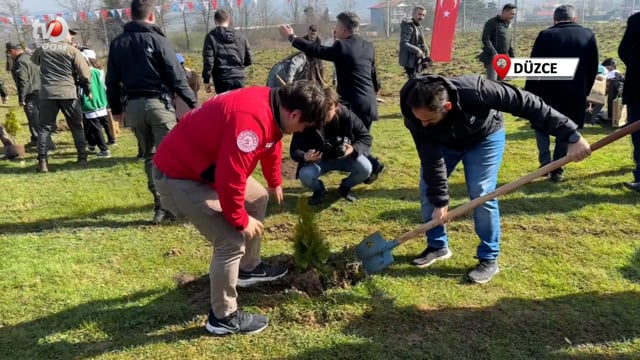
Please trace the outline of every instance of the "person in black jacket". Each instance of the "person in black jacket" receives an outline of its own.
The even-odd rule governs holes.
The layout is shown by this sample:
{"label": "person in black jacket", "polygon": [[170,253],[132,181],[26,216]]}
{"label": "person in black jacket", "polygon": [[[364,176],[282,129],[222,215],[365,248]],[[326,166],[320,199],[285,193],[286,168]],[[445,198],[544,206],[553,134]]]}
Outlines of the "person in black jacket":
{"label": "person in black jacket", "polygon": [[[282,25],[279,30],[282,36],[288,38],[294,47],[313,57],[334,62],[337,75],[337,91],[341,99],[356,116],[361,119],[367,129],[371,128],[372,122],[378,119],[376,95],[380,88],[380,84],[377,77],[375,61],[375,51],[372,43],[360,37],[357,33],[359,25],[359,17],[353,12],[342,12],[336,16],[335,34],[336,40],[331,46],[324,46],[296,37],[293,28],[288,25]],[[371,177],[365,181],[366,185],[373,183],[384,169],[384,165],[375,158],[370,156],[369,159],[374,167]]]}
{"label": "person in black jacket", "polygon": [[[425,222],[435,219],[445,222],[449,202],[448,177],[459,162],[463,162],[466,182],[470,200],[494,191],[505,145],[504,117],[502,111],[527,119],[537,127],[569,143],[569,154],[576,162],[590,155],[590,146],[576,130],[577,126],[568,118],[544,103],[541,98],[510,85],[484,79],[476,75],[464,75],[447,79],[439,76],[421,76],[407,82],[402,89],[400,95],[401,108],[405,124],[412,136],[421,161],[420,182],[421,210]],[[481,241],[477,249],[478,266],[469,273],[470,280],[477,283],[487,283],[499,270],[497,260],[499,252],[500,228],[500,218],[497,200],[493,199],[474,209],[475,229]],[[427,248],[412,263],[419,267],[426,267],[438,260],[448,259],[452,254],[448,248],[448,239],[445,227],[441,225],[426,232]]]}
{"label": "person in black jacket", "polygon": [[[640,120],[640,12],[628,17],[627,26],[618,50],[619,57],[626,64],[626,74],[622,100],[627,107],[628,124]],[[633,159],[635,164],[635,168],[633,172],[634,182],[625,182],[624,185],[628,188],[635,191],[640,192],[640,131],[636,131],[631,135],[633,146]]]}
{"label": "person in black jacket", "polygon": [[[30,56],[25,52],[20,43],[16,42],[7,42],[5,46],[7,52],[12,60],[11,72],[17,89],[19,105],[23,107],[24,112],[28,120],[29,128],[31,136],[29,146],[36,146],[40,130],[39,119],[39,109],[40,71],[39,67],[30,60]],[[51,142],[50,147],[54,147]]]}
{"label": "person in black jacket", "polygon": [[170,42],[155,23],[154,6],[152,0],[133,0],[131,4],[132,21],[124,25],[124,32],[111,42],[106,77],[107,96],[114,120],[121,121],[124,106],[126,125],[133,127],[137,139],[143,151],[145,171],[148,179],[148,189],[153,194],[155,207],[153,221],[157,223],[162,221],[176,219],[173,215],[163,210],[151,176],[152,158],[155,152],[155,146],[159,145],[168,132],[176,125],[175,111],[172,105],[173,94],[177,95],[191,108],[195,108],[197,100],[189,85],[184,71],[177,61],[176,54]]}
{"label": "person in black jacket", "polygon": [[244,69],[252,64],[250,48],[246,37],[241,33],[236,31],[229,27],[230,21],[230,17],[227,11],[220,9],[215,12],[214,19],[216,27],[208,33],[205,38],[203,50],[203,70],[202,75],[207,94],[213,90],[209,80],[213,77],[215,92],[218,94],[231,90],[244,87],[245,76]]}
{"label": "person in black jacket", "polygon": [[[568,57],[580,59],[573,80],[526,80],[525,89],[539,96],[548,104],[575,122],[579,129],[583,129],[586,113],[587,99],[596,78],[599,63],[596,39],[594,32],[576,23],[575,9],[570,5],[562,5],[554,10],[554,21],[555,25],[540,32],[532,48],[531,57],[552,58],[561,58]],[[566,155],[568,145],[557,138],[552,158],[550,151],[550,140],[548,134],[534,125],[539,154],[539,164],[543,166]],[[559,182],[563,180],[563,169],[561,168],[549,174],[551,182]]]}
{"label": "person in black jacket", "polygon": [[341,171],[349,173],[348,177],[344,178],[338,190],[340,196],[351,202],[357,201],[351,189],[361,183],[370,176],[372,169],[371,163],[367,158],[372,142],[372,138],[368,130],[357,116],[338,101],[338,96],[332,88],[326,88],[325,95],[329,112],[328,119],[321,129],[308,128],[301,133],[294,134],[291,142],[290,151],[291,158],[298,163],[297,176],[304,186],[313,190],[313,194],[309,201],[309,205],[317,205],[321,204],[327,191],[319,176],[331,171]]}
{"label": "person in black jacket", "polygon": [[515,52],[512,46],[512,38],[509,32],[510,25],[516,13],[516,5],[509,3],[504,5],[500,14],[487,20],[484,26],[481,39],[483,47],[482,52],[478,58],[485,66],[487,78],[491,80],[497,80],[497,75],[493,67],[493,58],[499,54],[506,54],[510,57],[515,57]]}

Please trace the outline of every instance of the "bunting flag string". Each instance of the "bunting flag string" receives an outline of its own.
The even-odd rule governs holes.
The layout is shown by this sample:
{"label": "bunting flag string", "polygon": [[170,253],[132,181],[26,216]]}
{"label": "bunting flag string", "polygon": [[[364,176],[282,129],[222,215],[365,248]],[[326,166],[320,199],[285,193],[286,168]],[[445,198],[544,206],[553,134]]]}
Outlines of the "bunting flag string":
{"label": "bunting flag string", "polygon": [[[57,17],[61,17],[68,21],[83,21],[99,19],[106,20],[110,18],[114,19],[131,20],[131,8],[103,9],[90,11],[68,12],[49,13],[30,15],[22,15],[14,17],[6,16],[0,16],[0,24],[14,24],[21,25],[30,24],[35,20],[47,22]],[[256,6],[257,0],[196,0],[183,2],[173,1],[160,5],[154,7],[159,14],[163,12],[187,13],[200,12],[211,10],[216,10],[227,7],[231,8],[236,7],[238,8]],[[280,0],[289,2],[292,0]]]}

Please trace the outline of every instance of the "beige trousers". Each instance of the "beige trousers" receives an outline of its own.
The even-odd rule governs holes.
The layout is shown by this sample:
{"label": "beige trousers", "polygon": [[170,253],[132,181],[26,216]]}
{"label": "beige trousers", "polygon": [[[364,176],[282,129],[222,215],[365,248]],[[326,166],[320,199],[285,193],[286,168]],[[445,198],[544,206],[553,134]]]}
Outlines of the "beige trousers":
{"label": "beige trousers", "polygon": [[[252,270],[261,263],[260,250],[260,237],[245,242],[243,234],[230,225],[223,216],[217,192],[207,184],[189,180],[182,180],[169,178],[154,166],[152,170],[152,176],[161,200],[162,208],[167,209],[178,217],[189,221],[212,243],[213,251],[210,268],[210,293],[212,309],[216,317],[220,319],[225,317],[237,310],[237,295],[236,287],[240,268],[246,272]],[[264,221],[268,200],[268,193],[264,187],[251,176],[247,180],[245,195],[245,207],[249,215],[260,221]]]}

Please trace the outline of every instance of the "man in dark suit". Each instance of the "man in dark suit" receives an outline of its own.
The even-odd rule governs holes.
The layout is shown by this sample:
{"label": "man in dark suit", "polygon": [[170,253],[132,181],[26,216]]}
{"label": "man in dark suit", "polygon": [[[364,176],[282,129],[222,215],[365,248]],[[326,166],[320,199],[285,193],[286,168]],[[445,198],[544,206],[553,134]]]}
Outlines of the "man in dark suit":
{"label": "man in dark suit", "polygon": [[[380,87],[376,73],[374,48],[372,43],[361,38],[357,33],[360,20],[356,14],[351,12],[343,12],[338,14],[335,29],[336,40],[332,46],[324,46],[296,37],[291,26],[287,25],[280,26],[280,33],[290,41],[294,47],[313,57],[334,62],[336,68],[338,84],[337,91],[342,101],[347,103],[347,107],[361,119],[366,127],[370,129],[373,121],[378,119],[376,95]],[[372,175],[364,182],[367,184],[373,183],[385,167],[376,158],[369,156],[373,169]]]}
{"label": "man in dark suit", "polygon": [[[592,30],[575,23],[576,19],[574,6],[569,5],[563,5],[556,8],[554,12],[554,26],[540,32],[535,42],[530,57],[580,58],[573,80],[526,80],[525,89],[541,97],[546,103],[568,117],[577,124],[579,129],[583,128],[585,119],[586,101],[595,80],[598,68],[598,50],[595,36]],[[536,133],[536,137],[539,154],[539,162],[542,167],[551,162],[549,134],[533,127]],[[553,157],[554,162],[567,154],[567,143],[556,139]],[[553,183],[562,181],[563,168],[561,168],[550,173],[550,179]]]}
{"label": "man in dark suit", "polygon": [[[626,66],[626,74],[622,100],[627,106],[627,114],[629,123],[640,120],[640,13],[636,13],[628,18],[627,25],[623,38],[619,46],[618,52],[619,56]],[[640,131],[631,134],[634,149],[633,152],[633,157],[636,167],[633,173],[634,177],[634,182],[624,182],[625,186],[635,191],[640,192]]]}

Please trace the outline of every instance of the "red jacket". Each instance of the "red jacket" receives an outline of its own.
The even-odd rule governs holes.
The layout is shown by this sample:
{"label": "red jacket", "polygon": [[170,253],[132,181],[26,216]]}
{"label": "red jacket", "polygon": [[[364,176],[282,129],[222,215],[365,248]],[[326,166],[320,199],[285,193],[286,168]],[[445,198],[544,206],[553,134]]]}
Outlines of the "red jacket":
{"label": "red jacket", "polygon": [[220,203],[224,217],[233,226],[239,230],[245,229],[248,223],[248,215],[244,207],[246,181],[260,161],[262,166],[262,171],[269,187],[273,188],[281,185],[282,130],[276,122],[270,99],[270,87],[250,87],[221,94],[208,100],[202,106],[187,113],[181,120],[166,136],[160,144],[153,159],[154,165],[171,179],[185,179],[207,183],[218,192]]}

